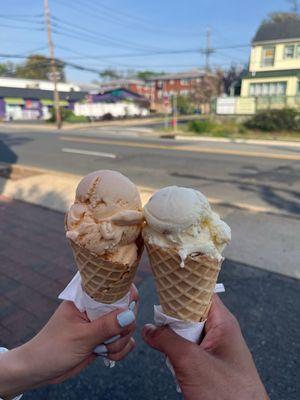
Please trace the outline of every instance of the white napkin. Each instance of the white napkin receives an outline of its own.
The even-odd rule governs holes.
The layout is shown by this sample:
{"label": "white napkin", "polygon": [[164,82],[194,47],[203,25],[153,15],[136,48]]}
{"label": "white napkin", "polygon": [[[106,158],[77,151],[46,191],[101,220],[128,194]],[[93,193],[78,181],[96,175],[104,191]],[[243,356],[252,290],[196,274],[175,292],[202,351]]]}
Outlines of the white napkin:
{"label": "white napkin", "polygon": [[[112,304],[106,304],[98,302],[93,299],[82,289],[80,273],[78,271],[71,281],[63,291],[59,294],[58,299],[72,301],[78,309],[78,310],[82,312],[86,312],[90,322],[112,311],[119,308],[128,308],[130,300],[130,293],[126,294],[123,298]],[[115,366],[115,362],[104,358],[105,365],[111,368]]]}
{"label": "white napkin", "polygon": [[[194,322],[181,320],[167,315],[163,313],[162,307],[159,305],[154,305],[154,322],[156,326],[162,326],[167,325],[176,333],[180,336],[192,342],[197,343],[200,341],[200,338],[203,331],[204,327],[206,321],[200,322]],[[166,362],[168,367],[171,371],[174,377],[177,387],[177,391],[181,392],[180,388],[176,380],[176,376],[173,368],[168,358],[167,357]],[[221,284],[216,284],[214,292],[217,293],[224,292],[225,290],[224,286],[221,282]]]}

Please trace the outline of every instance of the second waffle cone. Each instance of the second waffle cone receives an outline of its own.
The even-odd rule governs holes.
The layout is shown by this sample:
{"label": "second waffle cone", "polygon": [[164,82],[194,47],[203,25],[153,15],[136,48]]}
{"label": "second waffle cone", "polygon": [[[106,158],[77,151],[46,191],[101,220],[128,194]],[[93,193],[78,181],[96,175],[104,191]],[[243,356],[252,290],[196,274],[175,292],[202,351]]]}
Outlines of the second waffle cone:
{"label": "second waffle cone", "polygon": [[183,269],[180,265],[181,259],[176,249],[164,248],[145,242],[155,280],[160,303],[165,314],[178,319],[197,322],[206,320],[210,308],[212,296],[221,266],[223,260],[220,261],[201,254],[194,256],[188,256],[186,260]]}

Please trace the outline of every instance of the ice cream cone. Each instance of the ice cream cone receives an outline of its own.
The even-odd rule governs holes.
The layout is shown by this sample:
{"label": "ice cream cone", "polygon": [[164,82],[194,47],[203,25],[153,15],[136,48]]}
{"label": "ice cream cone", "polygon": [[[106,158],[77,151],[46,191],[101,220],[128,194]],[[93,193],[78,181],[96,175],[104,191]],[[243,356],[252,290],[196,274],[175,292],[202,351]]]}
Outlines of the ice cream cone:
{"label": "ice cream cone", "polygon": [[206,319],[211,305],[211,301],[217,279],[223,259],[219,260],[201,254],[195,256],[189,255],[184,262],[184,267],[180,267],[181,259],[176,249],[159,247],[159,246],[145,242],[155,280],[160,303],[165,314],[182,320],[198,322]]}
{"label": "ice cream cone", "polygon": [[97,301],[102,303],[111,304],[123,298],[129,291],[134,279],[136,272],[143,250],[143,241],[140,236],[137,241],[138,251],[138,255],[137,259],[133,265],[128,265],[110,261],[103,256],[99,256],[90,252],[73,241],[69,240],[77,266],[81,276],[82,286],[85,292],[92,298]]}

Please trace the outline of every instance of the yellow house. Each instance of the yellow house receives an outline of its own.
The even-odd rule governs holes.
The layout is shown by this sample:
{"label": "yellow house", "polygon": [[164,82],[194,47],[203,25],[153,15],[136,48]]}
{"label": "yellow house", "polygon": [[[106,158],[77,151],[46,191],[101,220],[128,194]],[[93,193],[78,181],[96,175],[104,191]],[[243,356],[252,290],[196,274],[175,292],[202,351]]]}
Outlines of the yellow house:
{"label": "yellow house", "polygon": [[263,23],[258,30],[252,42],[251,54],[248,74],[242,79],[241,95],[238,106],[238,113],[251,114],[256,110],[269,108],[300,107],[300,20],[286,20],[279,22],[271,22]]}

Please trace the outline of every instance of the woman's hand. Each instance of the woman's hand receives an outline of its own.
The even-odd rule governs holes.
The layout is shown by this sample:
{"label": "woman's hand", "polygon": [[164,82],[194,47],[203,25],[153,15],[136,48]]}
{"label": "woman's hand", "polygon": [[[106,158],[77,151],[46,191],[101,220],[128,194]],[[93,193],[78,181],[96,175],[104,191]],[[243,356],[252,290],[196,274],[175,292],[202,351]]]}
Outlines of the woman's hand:
{"label": "woman's hand", "polygon": [[125,357],[134,347],[135,343],[132,337],[135,327],[135,315],[137,308],[138,294],[136,288],[132,285],[131,292],[131,305],[129,310],[119,309],[107,314],[92,322],[89,321],[85,313],[81,313],[72,302],[65,301],[61,304],[45,326],[32,340],[20,347],[0,355],[0,397],[11,397],[31,388],[53,383],[59,383],[78,373],[95,359],[96,355],[93,351],[98,346],[106,342],[107,358],[118,361]]}
{"label": "woman's hand", "polygon": [[205,327],[205,336],[200,345],[187,341],[176,334],[169,327],[157,328],[147,324],[143,330],[143,339],[152,347],[166,354],[170,360],[185,399],[190,400],[224,400],[228,399],[235,400],[267,400],[268,397],[258,374],[250,352],[244,340],[238,323],[236,319],[223,304],[217,295],[214,295],[213,302]]}

